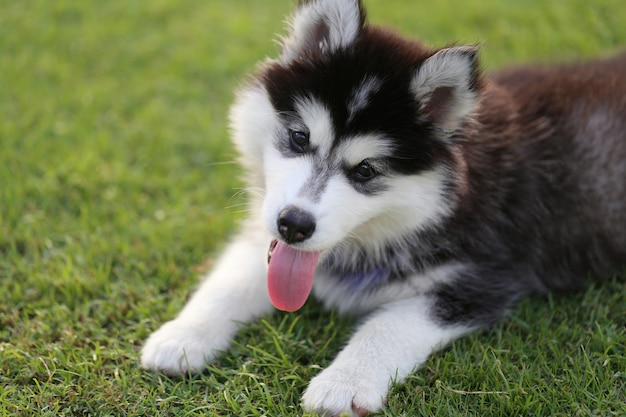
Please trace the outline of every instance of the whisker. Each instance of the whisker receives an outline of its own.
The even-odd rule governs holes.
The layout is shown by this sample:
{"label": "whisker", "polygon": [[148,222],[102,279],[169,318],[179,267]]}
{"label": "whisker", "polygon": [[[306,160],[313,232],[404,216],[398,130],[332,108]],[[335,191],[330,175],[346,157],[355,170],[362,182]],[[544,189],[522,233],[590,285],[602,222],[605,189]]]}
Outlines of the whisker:
{"label": "whisker", "polygon": [[[224,209],[229,210],[234,208],[248,206],[248,203],[237,203],[239,204],[235,204],[229,205],[224,207]],[[249,208],[248,210],[250,210]]]}
{"label": "whisker", "polygon": [[210,162],[202,165],[206,167],[219,166],[232,165],[236,165],[240,164],[237,162],[239,161],[233,160],[229,161],[222,161]]}

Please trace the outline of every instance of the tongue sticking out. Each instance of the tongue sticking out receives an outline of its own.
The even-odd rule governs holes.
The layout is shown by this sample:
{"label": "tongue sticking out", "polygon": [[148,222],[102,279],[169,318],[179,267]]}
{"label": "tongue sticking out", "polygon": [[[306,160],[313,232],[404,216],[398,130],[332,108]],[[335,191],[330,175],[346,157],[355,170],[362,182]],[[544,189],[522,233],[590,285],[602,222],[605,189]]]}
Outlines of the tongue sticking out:
{"label": "tongue sticking out", "polygon": [[269,295],[272,303],[277,309],[290,312],[296,311],[302,307],[306,301],[311,291],[314,279],[314,274],[319,256],[319,252],[312,252],[300,251],[292,248],[281,242],[273,241],[270,247],[268,275],[268,285]]}

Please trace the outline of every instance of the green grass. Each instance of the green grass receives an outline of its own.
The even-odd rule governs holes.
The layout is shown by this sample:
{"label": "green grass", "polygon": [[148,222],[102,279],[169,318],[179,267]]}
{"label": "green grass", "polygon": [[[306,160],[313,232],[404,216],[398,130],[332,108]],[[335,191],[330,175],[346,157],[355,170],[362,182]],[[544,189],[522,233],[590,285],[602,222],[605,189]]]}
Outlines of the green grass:
{"label": "green grass", "polygon": [[[263,0],[186,1],[0,0],[0,387],[1,415],[279,416],[300,415],[299,397],[308,380],[331,361],[347,338],[353,323],[310,303],[300,313],[272,315],[243,329],[235,344],[205,376],[175,380],[138,369],[139,347],[150,332],[175,315],[213,256],[234,229],[241,199],[232,197],[240,186],[228,138],[226,116],[233,89],[256,61],[277,51],[274,33],[283,30],[283,17],[292,7],[291,2]],[[613,281],[572,297],[524,300],[502,326],[458,341],[391,392],[384,416],[544,416],[626,415],[626,291],[622,282]],[[431,43],[480,42],[486,68],[529,59],[546,61],[604,54],[626,45],[626,8],[621,0],[551,2],[528,0],[513,2],[490,0],[419,2],[369,0],[371,18]]]}

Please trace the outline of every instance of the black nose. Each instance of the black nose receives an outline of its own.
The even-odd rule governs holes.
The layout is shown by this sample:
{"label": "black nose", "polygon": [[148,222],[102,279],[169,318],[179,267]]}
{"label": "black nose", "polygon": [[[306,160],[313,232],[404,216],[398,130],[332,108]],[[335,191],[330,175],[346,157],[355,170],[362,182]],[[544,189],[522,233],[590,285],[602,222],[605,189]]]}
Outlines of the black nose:
{"label": "black nose", "polygon": [[287,243],[296,243],[301,242],[311,237],[314,231],[316,226],[314,218],[310,213],[297,208],[286,208],[280,212],[277,220],[278,230]]}

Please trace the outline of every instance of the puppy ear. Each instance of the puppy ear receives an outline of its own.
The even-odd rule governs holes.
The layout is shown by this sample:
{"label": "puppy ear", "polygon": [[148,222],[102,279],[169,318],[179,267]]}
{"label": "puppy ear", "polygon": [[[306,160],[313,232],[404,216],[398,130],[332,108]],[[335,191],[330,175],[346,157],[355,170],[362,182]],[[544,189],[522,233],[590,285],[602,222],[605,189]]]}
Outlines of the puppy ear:
{"label": "puppy ear", "polygon": [[290,63],[302,57],[315,58],[349,46],[357,39],[364,25],[365,13],[360,0],[310,0],[301,2],[293,17],[289,20],[290,30],[289,35],[282,39],[283,49],[281,55],[281,60],[286,63]]}
{"label": "puppy ear", "polygon": [[421,106],[420,113],[435,125],[447,131],[453,131],[459,128],[464,119],[471,113],[477,101],[479,77],[477,53],[479,48],[472,46],[459,46],[442,49],[424,61],[413,77],[411,88]]}

